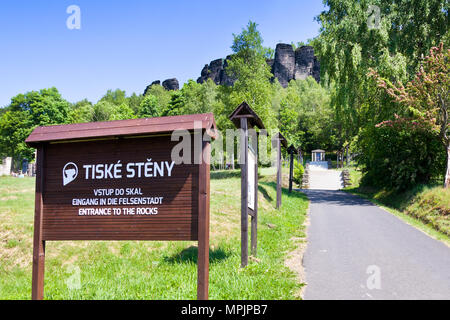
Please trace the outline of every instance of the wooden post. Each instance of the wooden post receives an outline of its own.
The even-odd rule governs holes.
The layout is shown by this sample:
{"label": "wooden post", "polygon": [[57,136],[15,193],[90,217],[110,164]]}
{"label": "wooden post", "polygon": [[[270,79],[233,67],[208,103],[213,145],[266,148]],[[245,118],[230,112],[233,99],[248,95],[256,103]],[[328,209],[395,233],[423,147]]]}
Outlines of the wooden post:
{"label": "wooden post", "polygon": [[41,143],[37,149],[36,170],[36,179],[35,202],[34,232],[33,247],[32,283],[32,300],[42,300],[44,297],[44,282],[45,260],[45,242],[42,238],[43,197],[42,196],[44,181],[44,158],[45,154],[44,147]]}
{"label": "wooden post", "polygon": [[281,158],[281,141],[280,137],[278,137],[276,142],[277,150],[277,190],[276,207],[278,210],[281,206],[282,190],[281,185],[282,181],[282,177]]}
{"label": "wooden post", "polygon": [[346,165],[348,168],[349,164],[349,144],[347,144],[346,149]]}
{"label": "wooden post", "polygon": [[289,193],[291,193],[292,192],[293,178],[294,155],[294,154],[292,151],[290,154],[290,167],[289,184]]}
{"label": "wooden post", "polygon": [[197,291],[197,300],[208,300],[209,282],[209,229],[210,231],[209,221],[210,207],[209,209],[210,186],[210,157],[211,147],[209,141],[203,141],[201,156],[201,163],[199,169],[199,205],[198,228],[198,268]]}
{"label": "wooden post", "polygon": [[[249,176],[249,128],[256,128],[263,129],[265,128],[261,120],[245,101],[237,107],[229,117],[236,127],[240,129],[240,146],[241,182],[241,267],[246,267],[248,264],[248,215],[251,215],[251,251],[252,255],[256,256],[257,250],[257,239],[258,201],[258,159],[257,155],[258,149],[258,135],[252,133],[252,146],[255,153],[255,164],[254,190],[249,190]],[[254,197],[255,203],[249,206],[249,191],[254,191]]]}
{"label": "wooden post", "polygon": [[240,150],[241,172],[241,267],[246,267],[248,264],[248,135],[247,118],[241,118],[240,121],[241,132],[240,139]]}
{"label": "wooden post", "polygon": [[251,217],[251,254],[256,257],[257,253],[257,231],[258,209],[258,135],[256,132],[255,135],[252,135],[252,145],[255,152],[255,181],[254,185],[255,189],[255,200],[253,214]]}

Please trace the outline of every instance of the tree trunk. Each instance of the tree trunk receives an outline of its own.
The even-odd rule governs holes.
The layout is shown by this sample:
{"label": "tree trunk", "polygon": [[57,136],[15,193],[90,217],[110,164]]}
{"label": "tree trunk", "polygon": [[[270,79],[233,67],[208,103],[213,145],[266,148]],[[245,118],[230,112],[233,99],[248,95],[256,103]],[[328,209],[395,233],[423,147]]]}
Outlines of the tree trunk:
{"label": "tree trunk", "polygon": [[450,185],[450,143],[447,143],[447,168],[445,177],[444,182],[444,188],[448,188]]}

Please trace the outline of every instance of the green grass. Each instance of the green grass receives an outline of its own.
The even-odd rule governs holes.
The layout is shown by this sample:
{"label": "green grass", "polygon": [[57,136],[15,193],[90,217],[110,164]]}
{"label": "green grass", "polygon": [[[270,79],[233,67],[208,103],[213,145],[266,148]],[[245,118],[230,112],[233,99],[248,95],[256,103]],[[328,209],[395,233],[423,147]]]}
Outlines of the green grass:
{"label": "green grass", "polygon": [[397,192],[369,187],[360,185],[362,174],[356,167],[349,168],[352,185],[343,190],[363,197],[382,207],[388,211],[436,239],[441,240],[450,246],[450,189],[444,189],[443,187],[434,185],[430,186],[424,185],[418,185],[411,189],[401,192]]}
{"label": "green grass", "polygon": [[[210,299],[296,299],[303,284],[299,283],[294,272],[285,265],[288,253],[296,248],[299,240],[305,237],[303,224],[308,204],[307,196],[294,192],[290,196],[284,188],[282,210],[275,210],[275,182],[270,170],[262,170],[259,191],[258,259],[251,259],[247,268],[240,268],[240,177],[237,171],[211,172],[211,224],[210,247]],[[196,242],[107,241],[53,241],[46,243],[45,287],[45,299],[196,299],[197,257]],[[31,295],[31,277],[34,201],[34,178],[0,177],[0,299],[29,299]]]}

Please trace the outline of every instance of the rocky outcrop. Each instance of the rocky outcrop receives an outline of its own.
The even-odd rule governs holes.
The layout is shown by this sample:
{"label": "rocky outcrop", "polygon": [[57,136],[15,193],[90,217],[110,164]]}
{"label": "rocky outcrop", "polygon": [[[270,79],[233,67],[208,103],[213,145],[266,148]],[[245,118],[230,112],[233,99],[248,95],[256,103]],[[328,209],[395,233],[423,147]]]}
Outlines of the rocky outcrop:
{"label": "rocky outcrop", "polygon": [[296,49],[295,54],[295,70],[294,79],[300,79],[304,80],[309,76],[313,76],[318,83],[320,80],[320,67],[319,63],[317,59],[314,55],[314,49],[310,46],[303,46]]}
{"label": "rocky outcrop", "polygon": [[[274,59],[267,59],[266,62],[269,66],[274,76],[280,83],[283,87],[287,87],[289,82],[294,79],[305,79],[310,75],[318,82],[320,82],[320,66],[319,62],[315,56],[313,47],[309,46],[303,46],[298,48],[294,51],[292,45],[280,43],[276,47]],[[231,54],[224,59],[216,59],[205,65],[201,71],[201,76],[197,79],[197,83],[202,83],[210,79],[218,85],[234,86],[235,80],[226,73],[226,69],[232,56]],[[179,82],[175,77],[162,82],[162,86],[167,90],[179,90]],[[161,81],[157,80],[152,82],[144,91],[144,96],[152,85],[160,85]]]}
{"label": "rocky outcrop", "polygon": [[[280,43],[276,47],[274,59],[267,59],[266,62],[269,66],[275,78],[277,78],[280,83],[283,87],[287,87],[290,80],[297,79],[305,79],[309,76],[311,76],[318,82],[320,82],[320,66],[318,61],[314,54],[314,49],[310,46],[302,46],[294,51],[292,45]],[[235,80],[228,76],[226,72],[227,63],[231,57],[231,55],[226,57],[226,59],[219,59],[211,61],[209,65],[205,65],[201,72],[201,76],[197,80],[198,83],[202,83],[211,78],[216,84],[231,86],[234,84]]]}
{"label": "rocky outcrop", "polygon": [[201,76],[197,79],[197,83],[203,83],[208,79],[212,79],[216,84],[220,85],[224,85],[231,86],[234,84],[234,80],[229,76],[227,75],[226,71],[225,71],[228,65],[228,62],[231,57],[231,54],[224,59],[219,59],[211,61],[209,65],[207,63],[204,67],[201,72]]}
{"label": "rocky outcrop", "polygon": [[144,91],[143,95],[145,96],[150,88],[151,86],[156,85],[161,85],[161,84],[160,80],[155,80],[157,81],[153,81],[150,85],[148,85]]}
{"label": "rocky outcrop", "polygon": [[273,62],[272,72],[275,78],[277,78],[280,83],[283,87],[287,87],[290,80],[294,79],[295,65],[295,54],[291,44],[283,44],[281,43],[276,45],[274,64]]}
{"label": "rocky outcrop", "polygon": [[[179,83],[177,79],[175,78],[171,78],[173,79],[168,79],[162,82],[162,86],[167,90],[179,90]],[[161,81],[159,80],[155,80],[157,81],[153,81],[150,85],[148,85],[144,91],[143,95],[145,96],[150,88],[154,85],[161,85]]]}
{"label": "rocky outcrop", "polygon": [[179,83],[177,79],[175,78],[171,78],[173,79],[168,79],[162,82],[162,86],[167,90],[179,90]]}

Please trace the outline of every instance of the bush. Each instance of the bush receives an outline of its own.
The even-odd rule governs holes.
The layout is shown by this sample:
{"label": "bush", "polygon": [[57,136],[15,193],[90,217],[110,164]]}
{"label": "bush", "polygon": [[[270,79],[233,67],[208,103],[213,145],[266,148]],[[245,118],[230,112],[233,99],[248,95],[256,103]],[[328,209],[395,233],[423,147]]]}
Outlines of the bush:
{"label": "bush", "polygon": [[361,181],[362,185],[367,185],[400,191],[405,190],[419,183],[428,183],[432,177],[438,177],[445,168],[445,151],[439,139],[439,133],[434,130],[432,124],[424,120],[405,119],[396,116],[395,120],[385,121],[375,126],[369,127],[360,133],[358,143],[361,153],[357,159],[363,170],[364,175]]}
{"label": "bush", "polygon": [[294,168],[293,177],[293,181],[298,184],[299,187],[301,187],[302,183],[303,176],[304,172],[304,168],[303,165],[296,160],[294,158]]}

